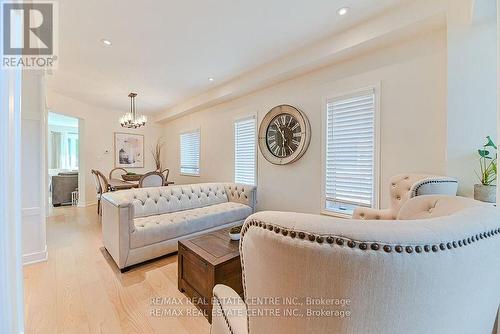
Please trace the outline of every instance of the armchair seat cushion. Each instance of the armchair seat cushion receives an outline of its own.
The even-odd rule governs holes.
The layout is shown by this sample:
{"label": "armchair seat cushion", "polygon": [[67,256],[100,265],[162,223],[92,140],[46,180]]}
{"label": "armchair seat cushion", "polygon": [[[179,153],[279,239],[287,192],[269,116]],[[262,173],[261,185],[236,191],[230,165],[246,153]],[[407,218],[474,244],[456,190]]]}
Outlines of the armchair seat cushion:
{"label": "armchair seat cushion", "polygon": [[228,202],[219,204],[187,210],[145,217],[134,218],[134,230],[130,235],[130,245],[132,249],[137,248],[156,243],[166,240],[178,238],[196,232],[235,222],[244,221],[252,212],[252,208],[244,204],[233,202]]}

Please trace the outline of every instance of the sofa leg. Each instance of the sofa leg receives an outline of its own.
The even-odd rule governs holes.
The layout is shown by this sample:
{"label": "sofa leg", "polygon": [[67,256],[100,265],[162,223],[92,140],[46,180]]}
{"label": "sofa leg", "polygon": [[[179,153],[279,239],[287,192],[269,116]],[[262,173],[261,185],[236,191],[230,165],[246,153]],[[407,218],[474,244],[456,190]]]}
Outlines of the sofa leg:
{"label": "sofa leg", "polygon": [[97,202],[97,212],[99,216],[101,213],[101,204],[99,199]]}

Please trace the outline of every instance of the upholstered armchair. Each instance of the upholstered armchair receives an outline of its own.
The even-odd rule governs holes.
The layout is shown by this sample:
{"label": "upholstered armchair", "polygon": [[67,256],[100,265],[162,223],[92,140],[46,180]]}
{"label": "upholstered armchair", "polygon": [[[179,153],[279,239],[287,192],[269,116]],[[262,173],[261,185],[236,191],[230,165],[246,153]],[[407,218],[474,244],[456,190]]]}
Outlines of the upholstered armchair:
{"label": "upholstered armchair", "polygon": [[59,206],[63,204],[71,204],[72,200],[72,192],[78,189],[78,172],[70,172],[68,173],[60,173],[57,175],[52,176],[51,185],[52,198],[52,202],[53,206]]}
{"label": "upholstered armchair", "polygon": [[421,174],[401,174],[391,177],[390,182],[390,208],[380,210],[371,208],[359,207],[353,211],[353,219],[363,219],[367,220],[378,219],[396,219],[400,208],[411,198],[422,195],[456,195],[458,187],[458,180],[449,177]]}
{"label": "upholstered armchair", "polygon": [[243,276],[244,300],[227,286],[217,285],[214,289],[214,312],[211,334],[258,334],[353,333],[416,334],[426,333],[453,334],[457,333],[494,334],[500,300],[500,212],[495,208],[467,198],[446,196],[419,196],[408,201],[399,212],[399,220],[367,221],[340,219],[316,215],[279,212],[260,212],[249,217],[243,226],[240,247]]}

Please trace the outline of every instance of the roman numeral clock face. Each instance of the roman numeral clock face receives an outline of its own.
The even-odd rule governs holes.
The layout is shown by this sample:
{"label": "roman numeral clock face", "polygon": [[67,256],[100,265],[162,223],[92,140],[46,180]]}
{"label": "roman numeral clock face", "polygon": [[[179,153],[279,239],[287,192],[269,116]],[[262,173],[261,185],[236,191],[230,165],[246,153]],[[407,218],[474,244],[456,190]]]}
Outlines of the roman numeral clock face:
{"label": "roman numeral clock face", "polygon": [[274,108],[267,114],[260,125],[259,136],[259,145],[262,153],[266,159],[274,164],[282,165],[296,161],[304,154],[308,147],[310,135],[310,125],[305,115],[301,111],[291,106],[283,105]]}
{"label": "roman numeral clock face", "polygon": [[298,121],[291,114],[280,114],[273,119],[267,129],[266,140],[267,146],[270,152],[275,156],[279,158],[283,158],[288,157],[294,153],[298,148],[304,134]]}

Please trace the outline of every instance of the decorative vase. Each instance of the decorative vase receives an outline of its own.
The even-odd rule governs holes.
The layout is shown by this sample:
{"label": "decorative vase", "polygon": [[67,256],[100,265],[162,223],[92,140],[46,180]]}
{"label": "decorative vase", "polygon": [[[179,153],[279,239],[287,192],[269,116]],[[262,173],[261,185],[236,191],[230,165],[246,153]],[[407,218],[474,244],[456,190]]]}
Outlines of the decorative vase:
{"label": "decorative vase", "polygon": [[139,181],[142,176],[142,174],[122,174],[122,179],[125,181]]}
{"label": "decorative vase", "polygon": [[496,203],[496,187],[495,185],[491,185],[475,184],[474,187],[474,199],[484,202],[491,203]]}

